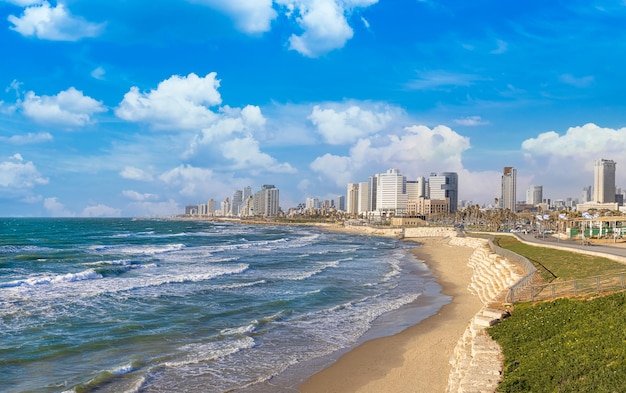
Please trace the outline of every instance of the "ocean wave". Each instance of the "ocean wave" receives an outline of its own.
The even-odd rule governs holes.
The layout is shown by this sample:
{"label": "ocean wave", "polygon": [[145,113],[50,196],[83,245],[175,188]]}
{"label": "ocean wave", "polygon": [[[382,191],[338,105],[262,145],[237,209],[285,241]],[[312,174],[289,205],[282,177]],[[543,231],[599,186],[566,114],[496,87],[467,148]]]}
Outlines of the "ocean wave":
{"label": "ocean wave", "polygon": [[78,273],[71,273],[56,275],[51,275],[39,277],[35,277],[3,283],[0,283],[0,288],[6,288],[26,286],[34,286],[56,284],[98,279],[104,278],[103,276],[93,269],[89,269]]}
{"label": "ocean wave", "polygon": [[191,365],[209,361],[214,361],[237,353],[243,350],[252,348],[255,344],[254,338],[248,336],[238,337],[233,336],[233,338],[217,341],[205,343],[193,343],[185,345],[178,349],[186,355],[179,359],[163,362],[163,366],[167,367],[180,369]]}
{"label": "ocean wave", "polygon": [[181,243],[171,244],[158,246],[154,245],[98,245],[90,246],[89,249],[91,252],[104,253],[114,253],[136,255],[145,255],[149,256],[177,251],[184,249],[185,245]]}
{"label": "ocean wave", "polygon": [[13,254],[29,254],[44,253],[55,252],[59,250],[53,248],[30,245],[17,246],[13,245],[4,245],[0,247],[0,253]]}

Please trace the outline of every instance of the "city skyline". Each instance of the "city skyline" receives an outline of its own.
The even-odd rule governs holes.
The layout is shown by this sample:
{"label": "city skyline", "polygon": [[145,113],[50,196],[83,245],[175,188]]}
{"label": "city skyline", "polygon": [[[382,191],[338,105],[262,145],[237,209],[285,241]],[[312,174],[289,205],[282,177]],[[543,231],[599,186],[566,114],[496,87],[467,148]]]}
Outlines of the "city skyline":
{"label": "city skyline", "polygon": [[[527,2],[522,9],[513,3],[367,0],[281,0],[224,2],[215,0],[165,0],[152,7],[136,2],[13,0],[0,0],[0,36],[6,56],[0,67],[0,216],[149,216],[178,214],[189,203],[200,202],[213,195],[219,200],[248,185],[277,184],[282,207],[293,207],[312,196],[330,200],[345,192],[346,184],[354,179],[367,183],[370,174],[399,167],[410,180],[429,173],[457,172],[460,199],[490,205],[501,192],[501,168],[516,167],[518,200],[530,185],[543,185],[544,199],[579,198],[583,188],[593,183],[594,159],[617,159],[626,148],[626,112],[623,107],[626,31],[623,27],[626,3],[610,1]],[[615,184],[626,185],[626,171],[617,171]]]}

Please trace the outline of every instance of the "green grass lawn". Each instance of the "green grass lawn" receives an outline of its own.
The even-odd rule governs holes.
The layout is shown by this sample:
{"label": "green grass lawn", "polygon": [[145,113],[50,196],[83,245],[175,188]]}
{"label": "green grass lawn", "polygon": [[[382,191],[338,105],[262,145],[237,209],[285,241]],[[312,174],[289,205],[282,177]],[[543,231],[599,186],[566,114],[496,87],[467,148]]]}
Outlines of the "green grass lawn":
{"label": "green grass lawn", "polygon": [[533,305],[526,303],[516,305],[513,315],[494,327],[489,328],[489,333],[503,347],[504,361],[504,370],[503,379],[498,388],[498,392],[573,392],[626,392],[626,293],[622,292],[590,300],[576,300],[562,299]]}
{"label": "green grass lawn", "polygon": [[626,265],[617,262],[603,257],[599,257],[543,247],[527,245],[510,236],[498,236],[494,238],[494,243],[502,247],[525,257],[531,261],[538,269],[543,279],[547,282],[556,281],[564,281],[596,276],[615,273],[626,271]]}

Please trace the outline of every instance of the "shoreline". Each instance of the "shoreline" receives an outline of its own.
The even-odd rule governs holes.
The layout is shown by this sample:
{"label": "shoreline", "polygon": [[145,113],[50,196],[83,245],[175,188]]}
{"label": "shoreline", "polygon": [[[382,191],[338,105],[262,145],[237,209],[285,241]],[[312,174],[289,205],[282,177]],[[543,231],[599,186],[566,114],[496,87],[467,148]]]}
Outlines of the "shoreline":
{"label": "shoreline", "polygon": [[428,266],[437,282],[442,287],[441,294],[451,296],[451,302],[445,305],[433,315],[395,335],[368,340],[339,357],[337,361],[315,374],[298,386],[298,391],[305,393],[324,392],[328,393],[411,392],[445,392],[448,386],[448,379],[452,367],[450,363],[456,345],[474,316],[480,311],[483,305],[478,297],[470,293],[467,288],[472,279],[473,269],[466,264],[475,248],[449,245],[444,237],[405,238],[404,240],[418,242],[421,246],[413,248],[411,252]]}

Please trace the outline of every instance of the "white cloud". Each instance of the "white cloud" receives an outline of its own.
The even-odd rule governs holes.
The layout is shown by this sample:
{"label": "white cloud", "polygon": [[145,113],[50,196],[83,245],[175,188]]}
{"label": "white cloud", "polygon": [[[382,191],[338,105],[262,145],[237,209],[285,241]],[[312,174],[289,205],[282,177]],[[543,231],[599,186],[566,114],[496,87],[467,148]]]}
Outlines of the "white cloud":
{"label": "white cloud", "polygon": [[212,72],[203,77],[198,77],[195,73],[191,73],[187,76],[181,76],[175,75],[159,83],[157,89],[144,93],[140,92],[138,87],[133,87],[124,96],[123,100],[115,111],[116,115],[125,120],[136,122],[144,122],[150,124],[156,129],[176,130],[183,129],[201,129],[214,123],[219,117],[208,107],[218,105],[222,102],[218,90],[220,82],[216,77],[216,73]]}
{"label": "white cloud", "polygon": [[211,191],[218,189],[227,189],[214,181],[213,171],[209,169],[194,167],[190,165],[181,165],[160,175],[159,179],[171,187],[178,188],[181,195],[188,197],[194,197],[204,199],[206,195],[209,195]]}
{"label": "white cloud", "polygon": [[418,90],[438,89],[462,86],[470,86],[478,82],[487,80],[486,78],[476,74],[468,74],[452,73],[445,71],[429,71],[427,72],[422,72],[418,73],[418,77],[407,84],[407,88]]}
{"label": "white cloud", "polygon": [[303,31],[301,35],[292,34],[289,40],[290,49],[295,50],[305,56],[316,57],[335,49],[342,48],[353,35],[353,31],[348,22],[347,17],[354,9],[368,7],[375,3],[379,0],[276,0],[277,3],[286,7],[288,17],[294,16],[300,27]]}
{"label": "white cloud", "polygon": [[595,80],[594,76],[576,77],[570,74],[564,74],[560,76],[561,82],[579,88],[584,88],[588,87],[593,84]]}
{"label": "white cloud", "polygon": [[46,184],[48,183],[48,179],[41,176],[33,162],[25,162],[23,158],[20,154],[15,154],[14,156],[10,157],[8,161],[0,162],[0,189],[4,188],[11,190],[22,190],[31,189],[36,186]]}
{"label": "white cloud", "polygon": [[[544,186],[544,194],[561,195],[567,193],[571,196],[572,186],[582,191],[582,187],[593,183],[593,162],[601,158],[615,160],[620,165],[620,158],[626,150],[626,128],[617,129],[605,128],[592,123],[570,128],[562,135],[554,131],[543,132],[534,138],[529,138],[522,143],[521,148],[529,167],[528,171],[534,174],[532,183]],[[618,186],[626,183],[626,171],[617,170],[616,175],[616,182]]]}
{"label": "white cloud", "polygon": [[39,3],[24,1],[20,1],[21,5],[28,5],[20,18],[13,15],[8,16],[8,21],[14,25],[9,28],[25,36],[29,37],[34,36],[41,39],[60,41],[76,41],[88,37],[94,37],[99,35],[104,29],[104,24],[97,24],[88,22],[82,18],[71,15],[64,5],[58,2],[55,8],[46,1]]}
{"label": "white cloud", "polygon": [[201,133],[195,137],[189,150],[188,155],[193,154],[198,146],[212,143],[216,140],[224,138],[236,133],[253,133],[263,128],[266,122],[266,120],[258,106],[249,105],[241,109],[227,107],[221,108],[220,117],[214,123],[207,127],[202,129]]}
{"label": "white cloud", "polygon": [[0,137],[0,141],[12,144],[18,145],[22,145],[40,143],[54,140],[51,134],[47,132],[41,132],[39,133],[31,133],[16,135],[9,137]]}
{"label": "white cloud", "polygon": [[323,109],[317,104],[308,118],[317,128],[319,132],[327,143],[334,145],[347,144],[352,143],[358,139],[378,132],[386,128],[391,121],[395,118],[398,113],[388,108],[378,112],[361,109],[359,106],[353,105],[344,110],[327,109]]}
{"label": "white cloud", "polygon": [[454,120],[455,124],[461,125],[464,126],[474,126],[485,125],[489,124],[489,121],[484,120],[479,116],[468,116],[470,117],[465,117],[457,119]]}
{"label": "white cloud", "polygon": [[106,70],[102,67],[98,67],[93,70],[92,71],[90,74],[94,79],[103,80],[105,79]]}
{"label": "white cloud", "polygon": [[469,138],[462,136],[446,126],[438,126],[432,129],[425,126],[406,127],[399,135],[392,134],[384,138],[371,139],[361,139],[350,150],[349,156],[339,156],[328,154],[318,158],[311,164],[311,168],[315,171],[334,181],[337,186],[343,186],[348,182],[353,182],[392,167],[401,168],[407,177],[412,178],[426,175],[431,172],[454,171],[459,172],[463,169],[462,160],[462,153],[470,148]]}
{"label": "white cloud", "polygon": [[275,173],[296,173],[296,171],[289,163],[280,163],[275,159],[269,155],[260,151],[259,143],[250,136],[247,137],[234,139],[226,142],[221,145],[222,152],[225,158],[232,160],[235,164],[235,169],[248,169],[253,172],[260,171],[265,171]]}
{"label": "white cloud", "polygon": [[508,49],[508,45],[505,41],[499,40],[497,40],[497,48],[489,52],[492,54],[501,54],[505,53]]}
{"label": "white cloud", "polygon": [[80,217],[121,217],[121,210],[119,209],[110,207],[103,204],[98,204],[96,205],[88,206],[81,212]]}
{"label": "white cloud", "polygon": [[354,168],[350,157],[332,155],[327,153],[324,156],[318,157],[310,164],[310,168],[314,171],[321,174],[324,177],[332,180],[337,187],[346,187],[347,183],[357,182],[358,177],[355,176],[358,168]]}
{"label": "white cloud", "polygon": [[146,193],[140,193],[136,191],[132,190],[125,190],[121,192],[124,196],[130,199],[137,201],[143,201],[153,199],[158,199],[158,196],[154,194]]}
{"label": "white cloud", "polygon": [[277,15],[276,11],[272,8],[272,0],[231,0],[227,1],[221,0],[197,0],[198,3],[204,4],[224,12],[235,20],[237,28],[247,33],[262,33],[270,30],[271,21],[275,19]]}
{"label": "white cloud", "polygon": [[582,126],[570,127],[564,135],[560,135],[554,131],[550,131],[539,134],[536,138],[529,138],[522,143],[522,149],[528,157],[541,156],[552,156],[559,159],[566,158],[588,158],[608,154],[610,155],[621,156],[626,149],[626,127],[619,129],[604,128],[592,123],[589,123]]}
{"label": "white cloud", "polygon": [[59,201],[57,197],[51,197],[49,198],[45,198],[43,202],[45,208],[51,216],[58,217],[73,217],[77,215],[70,211]]}
{"label": "white cloud", "polygon": [[143,181],[152,181],[153,179],[152,175],[139,168],[131,166],[125,166],[120,173],[120,176],[125,179]]}
{"label": "white cloud", "polygon": [[32,91],[27,92],[21,105],[24,114],[29,117],[39,122],[44,123],[57,124],[69,126],[83,126],[93,121],[92,114],[107,111],[101,102],[85,95],[71,86],[68,90],[62,91],[54,96],[38,96]]}

